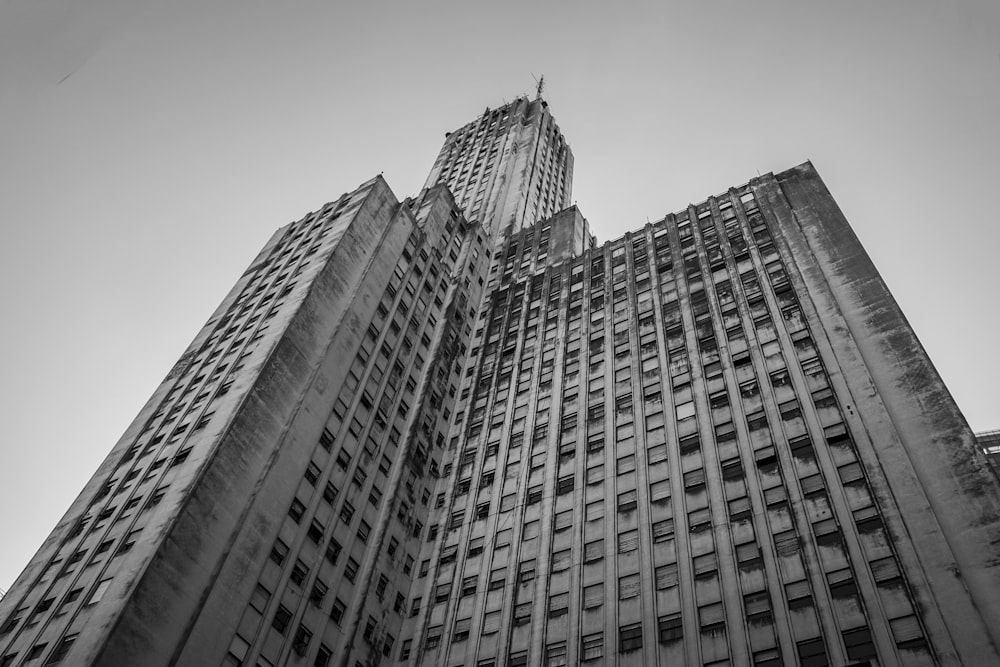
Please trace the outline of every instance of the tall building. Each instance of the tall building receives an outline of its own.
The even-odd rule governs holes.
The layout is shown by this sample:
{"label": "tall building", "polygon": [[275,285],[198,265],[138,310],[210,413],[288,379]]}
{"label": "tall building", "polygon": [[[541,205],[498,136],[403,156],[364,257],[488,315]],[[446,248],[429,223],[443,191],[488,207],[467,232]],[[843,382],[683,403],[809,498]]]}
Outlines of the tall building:
{"label": "tall building", "polygon": [[573,156],[542,100],[518,99],[449,134],[422,192],[400,202],[379,177],[277,232],[232,289],[0,603],[0,665],[478,665],[915,665],[1000,663],[1000,493],[971,431],[857,239],[811,164],[765,175],[600,246],[570,199]]}
{"label": "tall building", "polygon": [[573,155],[543,100],[520,98],[495,110],[487,109],[481,117],[456,131],[449,133],[425,183],[425,189],[442,182],[448,186],[460,208],[470,220],[481,220],[491,236],[516,231],[539,220],[550,217],[569,206],[572,182]]}

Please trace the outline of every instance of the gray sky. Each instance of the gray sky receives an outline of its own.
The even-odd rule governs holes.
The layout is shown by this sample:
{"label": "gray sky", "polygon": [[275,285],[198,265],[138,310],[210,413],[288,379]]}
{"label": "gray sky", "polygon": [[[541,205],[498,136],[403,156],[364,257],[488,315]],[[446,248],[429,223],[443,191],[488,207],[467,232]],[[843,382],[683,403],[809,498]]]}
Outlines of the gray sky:
{"label": "gray sky", "polygon": [[0,588],[7,588],[270,233],[382,171],[399,198],[418,192],[445,134],[491,107],[533,90],[532,74],[545,74],[547,100],[576,157],[574,197],[602,242],[768,171],[780,171],[811,159],[854,227],[974,429],[999,428],[1000,331],[997,192],[1000,170],[1000,6],[994,0],[857,2],[746,1],[722,2],[297,2],[158,0],[6,0],[0,6],[0,283],[4,308],[0,386]]}

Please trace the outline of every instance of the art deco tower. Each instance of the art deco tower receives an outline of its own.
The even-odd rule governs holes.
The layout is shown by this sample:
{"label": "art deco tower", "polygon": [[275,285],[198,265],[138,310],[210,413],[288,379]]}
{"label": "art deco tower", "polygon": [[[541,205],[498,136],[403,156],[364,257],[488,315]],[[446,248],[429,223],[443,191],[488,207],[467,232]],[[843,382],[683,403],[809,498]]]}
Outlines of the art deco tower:
{"label": "art deco tower", "polygon": [[569,206],[572,185],[573,155],[543,100],[518,99],[496,110],[487,109],[480,118],[449,134],[425,183],[425,189],[442,182],[448,186],[460,208],[470,220],[481,221],[491,236],[518,230],[537,221],[551,216]]}
{"label": "art deco tower", "polygon": [[449,134],[421,194],[399,202],[380,177],[278,231],[245,272],[0,603],[0,665],[478,665],[930,665],[1000,663],[1000,493],[972,433],[842,214],[810,164],[765,175],[599,246],[570,199],[573,157],[542,100],[518,99]]}

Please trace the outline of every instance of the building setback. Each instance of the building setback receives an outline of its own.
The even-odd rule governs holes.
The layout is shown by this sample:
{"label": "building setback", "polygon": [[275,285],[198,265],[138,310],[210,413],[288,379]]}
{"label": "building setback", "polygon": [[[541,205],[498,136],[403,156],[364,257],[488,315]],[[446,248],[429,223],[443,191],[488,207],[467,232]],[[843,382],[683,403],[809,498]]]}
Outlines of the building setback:
{"label": "building setback", "polygon": [[420,195],[400,202],[380,177],[278,231],[246,270],[0,603],[0,665],[479,665],[901,665],[1000,664],[1000,494],[972,432],[812,164],[761,177],[600,246],[570,198],[573,156],[543,100],[520,98],[449,134]]}

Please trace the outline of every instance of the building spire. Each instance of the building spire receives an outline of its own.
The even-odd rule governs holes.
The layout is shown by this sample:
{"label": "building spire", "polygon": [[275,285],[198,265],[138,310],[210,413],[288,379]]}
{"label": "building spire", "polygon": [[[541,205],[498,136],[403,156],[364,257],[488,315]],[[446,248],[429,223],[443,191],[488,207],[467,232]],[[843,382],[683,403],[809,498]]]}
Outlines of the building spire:
{"label": "building spire", "polygon": [[[544,86],[544,74],[535,79],[536,83],[536,100],[541,98],[543,92]],[[533,74],[531,75],[535,78]]]}

